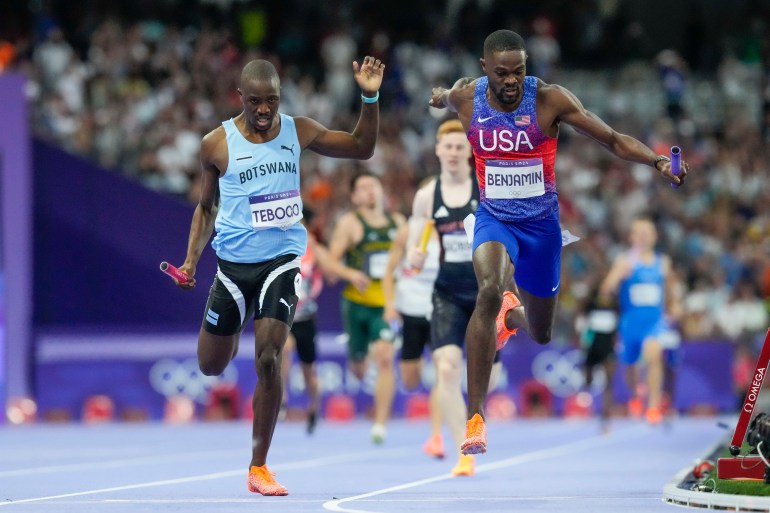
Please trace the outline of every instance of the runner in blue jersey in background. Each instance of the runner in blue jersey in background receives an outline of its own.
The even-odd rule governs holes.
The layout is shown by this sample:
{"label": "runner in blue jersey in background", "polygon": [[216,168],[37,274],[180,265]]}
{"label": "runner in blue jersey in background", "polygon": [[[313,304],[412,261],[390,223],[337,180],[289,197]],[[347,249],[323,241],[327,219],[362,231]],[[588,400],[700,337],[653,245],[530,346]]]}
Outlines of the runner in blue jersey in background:
{"label": "runner in blue jersey in background", "polygon": [[258,379],[253,398],[253,427],[252,454],[247,482],[249,490],[266,495],[288,495],[287,489],[276,482],[265,464],[281,403],[282,391],[280,371],[282,349],[293,321],[301,282],[300,257],[306,250],[307,234],[302,223],[302,203],[300,195],[300,152],[306,148],[329,157],[368,159],[373,153],[379,125],[378,91],[382,82],[384,67],[380,60],[366,56],[361,65],[353,63],[354,77],[362,92],[362,106],[358,124],[352,132],[334,131],[309,118],[280,115],[280,80],[274,65],[264,60],[252,60],[242,70],[238,91],[244,111],[204,136],[201,145],[200,158],[202,167],[201,196],[193,215],[186,258],[180,269],[190,277],[189,281],[177,284],[183,288],[194,288],[196,266],[214,228],[216,232],[212,245],[217,254],[218,268],[210,293],[198,339],[198,358],[201,371],[206,375],[220,375],[236,354],[240,334],[251,317],[255,323],[255,363]]}
{"label": "runner in blue jersey in background", "polygon": [[[619,158],[652,166],[672,183],[682,184],[689,166],[683,161],[680,176],[673,175],[668,157],[656,155],[649,147],[632,137],[618,133],[584,107],[574,95],[563,87],[526,75],[526,51],[522,37],[510,30],[497,30],[486,38],[480,63],[485,77],[459,80],[450,90],[441,87],[432,89],[431,106],[457,112],[473,149],[480,192],[480,205],[476,214],[473,247],[473,262],[479,288],[476,307],[468,327],[467,342],[468,377],[468,421],[462,451],[467,454],[486,452],[486,427],[484,421],[484,404],[495,351],[501,348],[517,327],[523,327],[534,341],[544,344],[551,340],[560,281],[561,233],[554,167],[560,123],[565,123],[598,142]],[[520,298],[506,291],[513,276],[518,287]]]}
{"label": "runner in blue jersey in background", "polygon": [[618,328],[620,343],[619,360],[627,366],[627,382],[632,398],[628,405],[632,414],[642,414],[643,404],[637,389],[639,366],[641,362],[646,368],[648,403],[645,414],[648,422],[654,425],[662,421],[662,401],[665,365],[664,354],[664,339],[670,330],[669,320],[677,316],[679,305],[671,301],[675,296],[673,289],[675,281],[669,256],[656,252],[657,230],[650,219],[637,219],[631,224],[630,233],[631,249],[616,258],[612,267],[600,287],[600,296],[606,300],[617,294],[620,313]]}

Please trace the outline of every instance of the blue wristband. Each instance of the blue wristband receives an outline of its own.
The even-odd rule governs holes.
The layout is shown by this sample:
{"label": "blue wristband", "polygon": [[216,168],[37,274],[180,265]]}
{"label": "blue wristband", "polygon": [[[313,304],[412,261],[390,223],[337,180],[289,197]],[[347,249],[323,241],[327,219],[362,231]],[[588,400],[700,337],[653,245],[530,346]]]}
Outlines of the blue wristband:
{"label": "blue wristband", "polygon": [[378,101],[379,97],[379,91],[377,91],[374,97],[367,97],[362,94],[361,97],[363,102],[368,104],[375,103]]}

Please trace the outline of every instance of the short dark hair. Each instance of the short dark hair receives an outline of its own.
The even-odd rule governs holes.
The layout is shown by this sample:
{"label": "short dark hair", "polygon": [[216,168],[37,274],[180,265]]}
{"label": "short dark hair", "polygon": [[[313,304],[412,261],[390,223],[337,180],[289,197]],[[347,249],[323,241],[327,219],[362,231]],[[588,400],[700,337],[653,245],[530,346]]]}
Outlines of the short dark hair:
{"label": "short dark hair", "polygon": [[380,177],[369,171],[362,171],[355,174],[351,179],[350,183],[350,187],[351,193],[355,188],[358,180],[363,177],[372,177],[380,181]]}
{"label": "short dark hair", "polygon": [[246,64],[242,70],[240,79],[242,83],[246,81],[256,80],[257,81],[271,81],[279,79],[277,71],[274,65],[268,61],[260,59],[255,59]]}
{"label": "short dark hair", "polygon": [[525,44],[523,38],[515,32],[508,30],[497,30],[488,35],[484,42],[483,51],[484,55],[488,55],[492,53],[508,51],[525,50]]}

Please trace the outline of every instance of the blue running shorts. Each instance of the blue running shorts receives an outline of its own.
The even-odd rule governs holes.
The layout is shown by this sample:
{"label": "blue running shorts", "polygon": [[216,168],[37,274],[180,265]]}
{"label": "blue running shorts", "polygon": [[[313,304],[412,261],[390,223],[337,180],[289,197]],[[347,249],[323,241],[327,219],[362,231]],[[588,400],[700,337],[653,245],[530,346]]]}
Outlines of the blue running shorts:
{"label": "blue running shorts", "polygon": [[560,275],[562,239],[558,210],[546,218],[537,220],[508,222],[499,220],[491,214],[482,205],[477,208],[472,247],[474,252],[483,243],[493,241],[502,243],[506,248],[514,268],[514,276],[517,286],[538,297],[552,297],[558,293],[560,284]]}

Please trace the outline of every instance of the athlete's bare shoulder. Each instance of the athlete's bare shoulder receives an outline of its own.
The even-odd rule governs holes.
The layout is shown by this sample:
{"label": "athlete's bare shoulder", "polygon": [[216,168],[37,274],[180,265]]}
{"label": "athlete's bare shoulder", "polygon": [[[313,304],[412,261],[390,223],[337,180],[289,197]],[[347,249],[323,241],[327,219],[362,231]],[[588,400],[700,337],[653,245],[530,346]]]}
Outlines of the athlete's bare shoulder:
{"label": "athlete's bare shoulder", "polygon": [[580,103],[575,95],[565,87],[558,84],[550,84],[538,79],[538,85],[537,96],[539,104],[546,105],[555,110],[559,111],[569,108],[576,103]]}
{"label": "athlete's bare shoulder", "polygon": [[201,140],[200,159],[204,166],[213,165],[218,169],[221,175],[226,170],[229,157],[226,141],[226,135],[224,127],[221,125],[216,128],[205,135]]}
{"label": "athlete's bare shoulder", "polygon": [[548,135],[555,136],[558,125],[561,117],[566,114],[582,107],[578,99],[566,88],[557,84],[548,84],[538,78],[537,101],[537,113],[540,126]]}
{"label": "athlete's bare shoulder", "polygon": [[412,208],[413,216],[426,218],[429,217],[432,209],[433,198],[437,181],[435,177],[433,177],[421,186],[415,194]]}
{"label": "athlete's bare shoulder", "polygon": [[215,145],[225,139],[226,136],[224,126],[220,125],[203,136],[201,144],[208,146]]}
{"label": "athlete's bare shoulder", "polygon": [[391,215],[394,221],[398,227],[403,226],[406,222],[406,218],[402,213],[398,212],[392,212]]}
{"label": "athlete's bare shoulder", "polygon": [[304,149],[315,140],[318,134],[327,129],[317,121],[311,118],[304,116],[295,116],[294,121],[300,146]]}
{"label": "athlete's bare shoulder", "polygon": [[417,194],[433,193],[437,180],[437,176],[431,176],[433,177],[426,178],[420,185],[418,189]]}

